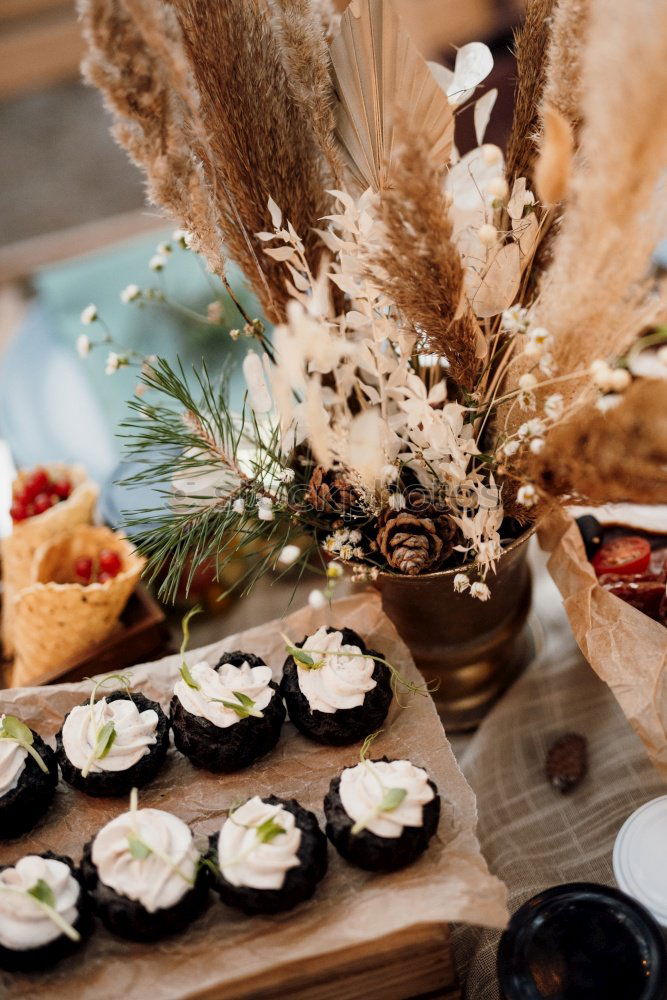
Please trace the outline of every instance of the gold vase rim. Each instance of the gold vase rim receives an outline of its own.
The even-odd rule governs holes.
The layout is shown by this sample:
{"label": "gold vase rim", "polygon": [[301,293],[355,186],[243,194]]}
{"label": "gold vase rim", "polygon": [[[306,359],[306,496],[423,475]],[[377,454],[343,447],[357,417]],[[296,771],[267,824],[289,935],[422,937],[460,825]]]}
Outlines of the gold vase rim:
{"label": "gold vase rim", "polygon": [[[479,565],[479,561],[467,566],[454,567],[449,569],[414,575],[410,575],[379,570],[377,576],[373,579],[400,580],[412,583],[417,583],[435,579],[452,577],[458,573],[474,571]],[[503,549],[500,559],[519,548],[529,541],[537,529],[537,524],[533,525],[512,542],[508,547]]]}

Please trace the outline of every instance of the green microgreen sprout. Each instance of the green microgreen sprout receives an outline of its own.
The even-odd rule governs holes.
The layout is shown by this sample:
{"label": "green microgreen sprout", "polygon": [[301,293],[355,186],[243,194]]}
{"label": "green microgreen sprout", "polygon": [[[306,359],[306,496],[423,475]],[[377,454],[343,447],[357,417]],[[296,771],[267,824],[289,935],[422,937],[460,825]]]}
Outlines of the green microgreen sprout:
{"label": "green microgreen sprout", "polygon": [[199,690],[200,686],[194,679],[188,666],[185,660],[185,654],[189,641],[189,623],[192,618],[203,611],[200,605],[196,605],[185,614],[182,620],[182,640],[180,648],[181,663],[180,672],[182,678],[187,686],[195,690]]}
{"label": "green microgreen sprout", "polygon": [[[113,721],[109,720],[96,732],[95,741],[92,752],[82,771],[82,777],[87,777],[94,762],[105,758],[108,754],[115,741],[117,733]],[[94,706],[98,690],[111,682],[118,682],[125,690],[127,696],[131,701],[131,675],[125,674],[113,674],[105,677],[93,684],[89,701],[89,709],[92,724],[94,717]]]}
{"label": "green microgreen sprout", "polygon": [[0,726],[0,740],[10,741],[16,743],[26,751],[35,761],[44,773],[48,773],[48,767],[40,755],[34,747],[34,737],[32,732],[29,727],[22,722],[17,717],[10,715],[5,715]]}
{"label": "green microgreen sprout", "polygon": [[274,817],[269,817],[255,828],[257,838],[260,844],[269,843],[278,836],[287,832],[284,827],[277,823]]}
{"label": "green microgreen sprout", "polygon": [[[384,665],[389,669],[391,676],[391,687],[394,697],[401,709],[408,706],[400,700],[399,691],[403,689],[412,695],[426,696],[438,690],[440,683],[439,679],[419,684],[406,679],[394,665],[378,654],[359,652],[340,651],[337,655],[342,657],[371,658],[376,662]],[[297,666],[307,670],[319,669],[323,666],[326,656],[332,655],[331,651],[313,650],[306,652],[299,647],[294,645],[288,637],[280,633],[286,644],[286,651],[297,661]],[[314,656],[322,658],[317,661]]]}
{"label": "green microgreen sprout", "polygon": [[167,854],[147,843],[140,835],[136,828],[136,821],[138,806],[138,789],[132,788],[130,795],[130,806],[131,820],[134,827],[127,835],[128,849],[133,859],[143,861],[153,854],[189,885],[194,887],[196,876],[192,878],[185,875]]}
{"label": "green microgreen sprout", "polygon": [[69,923],[63,918],[56,908],[57,903],[55,895],[50,885],[44,879],[39,879],[31,888],[24,890],[9,886],[0,886],[0,891],[29,896],[33,899],[64,935],[74,942],[79,942],[81,938],[80,933]]}
{"label": "green microgreen sprout", "polygon": [[210,698],[209,700],[215,703],[220,703],[225,707],[235,712],[241,720],[250,716],[257,718],[264,718],[263,712],[256,708],[254,700],[243,692],[233,691],[232,694],[237,700],[235,703],[224,699]]}

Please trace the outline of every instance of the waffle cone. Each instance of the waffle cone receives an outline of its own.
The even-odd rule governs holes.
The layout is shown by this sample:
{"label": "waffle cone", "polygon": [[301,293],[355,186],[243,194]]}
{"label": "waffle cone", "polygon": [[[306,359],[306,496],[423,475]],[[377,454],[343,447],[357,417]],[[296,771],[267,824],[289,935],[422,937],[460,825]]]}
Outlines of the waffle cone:
{"label": "waffle cone", "polygon": [[[38,549],[33,562],[33,583],[18,594],[14,601],[15,653],[12,686],[27,686],[51,680],[108,637],[118,625],[119,618],[141,575],[145,562],[126,538],[104,527],[80,524],[71,531],[59,535]],[[117,576],[103,583],[93,583],[87,586],[71,581],[74,562],[79,557],[95,558],[103,547],[116,551],[122,559],[123,567]]]}
{"label": "waffle cone", "polygon": [[[73,487],[70,496],[43,513],[15,525],[12,534],[2,540],[3,599],[2,604],[2,643],[5,656],[11,656],[15,648],[14,639],[15,621],[14,602],[18,593],[34,581],[33,572],[35,553],[56,534],[69,530],[77,525],[91,522],[98,495],[98,487],[88,479],[82,467],[53,463],[44,467],[55,478],[69,478]],[[19,485],[27,473],[23,470],[18,476],[16,481]]]}

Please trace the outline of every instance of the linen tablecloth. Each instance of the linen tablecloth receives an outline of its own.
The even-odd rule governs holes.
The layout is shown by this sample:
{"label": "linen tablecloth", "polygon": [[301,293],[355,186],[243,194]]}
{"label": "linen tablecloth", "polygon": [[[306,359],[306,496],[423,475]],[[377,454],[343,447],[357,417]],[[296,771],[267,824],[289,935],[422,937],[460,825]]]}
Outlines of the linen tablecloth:
{"label": "linen tablecloth", "polygon": [[[613,885],[612,853],[615,837],[626,817],[645,802],[667,790],[647,758],[642,744],[630,727],[608,688],[593,673],[576,646],[557,590],[546,573],[541,555],[532,553],[535,572],[534,620],[540,648],[534,662],[482,724],[458,759],[478,798],[478,836],[490,870],[505,882],[509,890],[509,907],[512,914],[525,900],[546,887],[572,881],[592,881]],[[457,926],[454,941],[464,1000],[496,1000],[499,996],[495,964],[500,932]],[[553,790],[544,778],[544,756],[553,739],[570,730],[585,734],[589,744],[589,773],[581,785],[566,797]]]}

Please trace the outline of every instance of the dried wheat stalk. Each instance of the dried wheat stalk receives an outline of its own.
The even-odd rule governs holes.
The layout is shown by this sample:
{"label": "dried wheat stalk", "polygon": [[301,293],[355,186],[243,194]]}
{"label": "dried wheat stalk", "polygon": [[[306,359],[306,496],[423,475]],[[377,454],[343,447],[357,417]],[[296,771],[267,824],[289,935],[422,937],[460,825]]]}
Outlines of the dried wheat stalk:
{"label": "dried wheat stalk", "polygon": [[506,162],[506,172],[510,185],[513,180],[522,176],[531,179],[532,165],[536,155],[536,139],[539,133],[539,113],[545,81],[546,54],[548,45],[552,11],[556,0],[529,0],[523,25],[516,35],[517,80],[513,121],[507,147]]}
{"label": "dried wheat stalk", "polygon": [[136,0],[80,0],[79,9],[88,50],[82,66],[86,80],[101,90],[108,108],[115,116],[114,135],[133,160],[146,174],[149,199],[197,237],[197,246],[217,273],[224,273],[225,254],[213,204],[200,163],[186,138],[186,129],[196,127],[192,120],[196,99],[176,19],[168,8],[157,5],[148,6]]}
{"label": "dried wheat stalk", "polygon": [[617,406],[603,414],[593,406],[583,407],[572,419],[555,427],[547,437],[547,444],[528,471],[538,485],[548,494],[558,496],[570,495],[596,503],[627,501],[641,503],[667,503],[667,393],[664,380],[641,380],[634,381]]}
{"label": "dried wheat stalk", "polygon": [[327,13],[326,9],[318,10],[312,0],[271,0],[274,11],[273,24],[279,40],[285,66],[286,75],[294,100],[302,108],[305,118],[311,122],[315,137],[329,165],[331,185],[338,188],[342,185],[343,168],[342,161],[334,133],[336,126],[333,85],[330,73],[330,60],[325,27],[323,20]]}
{"label": "dried wheat stalk", "polygon": [[385,236],[381,247],[369,264],[375,282],[398,308],[406,321],[449,361],[451,377],[464,387],[471,388],[480,367],[476,352],[476,331],[474,320],[465,313],[461,319],[455,319],[462,293],[463,271],[460,255],[452,240],[452,227],[439,174],[430,163],[428,149],[419,135],[405,135],[396,159],[391,185],[383,194],[381,205]]}

